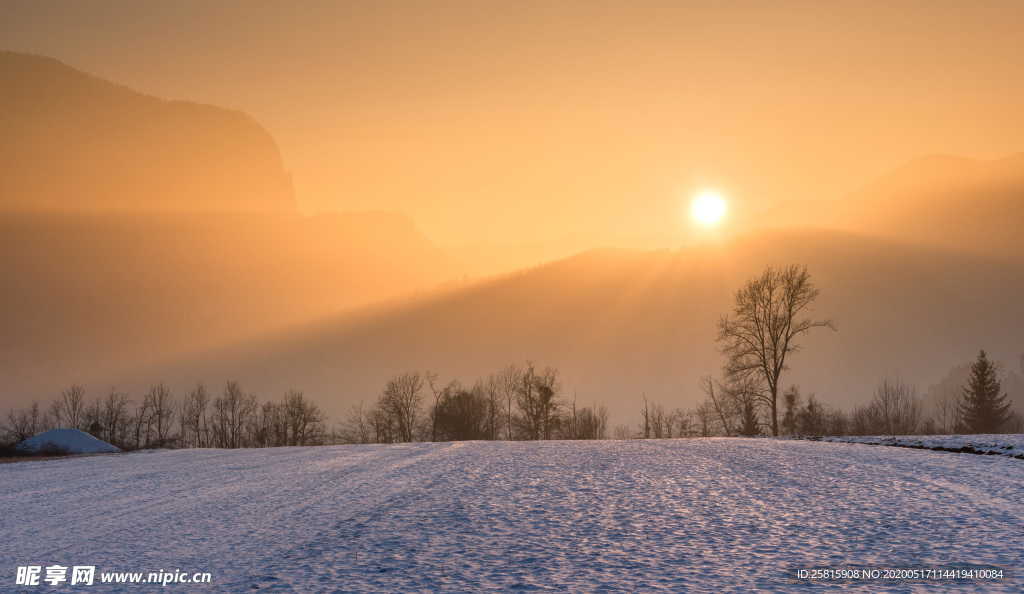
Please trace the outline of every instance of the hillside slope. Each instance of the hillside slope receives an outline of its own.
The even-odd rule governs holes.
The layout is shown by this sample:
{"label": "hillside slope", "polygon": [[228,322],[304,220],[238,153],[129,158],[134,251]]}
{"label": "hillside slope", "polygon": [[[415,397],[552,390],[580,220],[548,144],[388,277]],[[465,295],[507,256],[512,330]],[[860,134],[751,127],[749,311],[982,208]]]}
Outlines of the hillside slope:
{"label": "hillside slope", "polygon": [[420,234],[409,219],[384,213],[361,213],[307,217],[289,214],[229,214],[217,213],[166,215],[128,213],[115,215],[0,214],[0,344],[0,402],[14,404],[33,399],[49,400],[68,384],[103,375],[102,391],[119,382],[114,372],[247,339],[265,332],[339,313],[345,309],[431,287],[454,274],[447,256]]}
{"label": "hillside slope", "polygon": [[1024,153],[994,160],[979,160],[939,155],[919,158],[888,173],[842,201],[831,215],[832,221],[838,227],[862,232],[882,234],[913,242],[919,241],[952,249],[1020,258],[1024,257],[1024,242],[1020,233],[1024,225]]}
{"label": "hillside slope", "polygon": [[51,58],[0,50],[0,210],[194,210],[289,211],[295,208],[291,179],[285,170],[276,144],[267,131],[245,113],[183,101],[168,101],[148,96],[79,71]]}
{"label": "hillside slope", "polygon": [[834,232],[759,234],[727,244],[670,252],[596,251],[398,307],[389,307],[324,321],[288,333],[168,366],[157,366],[135,377],[138,382],[171,379],[183,387],[199,379],[215,383],[234,377],[261,394],[276,394],[290,387],[302,388],[337,414],[350,402],[374,399],[390,375],[410,369],[429,369],[464,381],[526,359],[561,368],[568,398],[575,393],[581,403],[604,402],[619,419],[633,419],[641,394],[670,405],[693,406],[699,399],[698,379],[717,372],[722,362],[714,343],[716,320],[729,309],[733,291],[768,264],[806,263],[822,292],[815,315],[834,318],[840,332],[819,331],[805,341],[806,348],[791,358],[792,372],[785,377],[828,402],[846,405],[867,399],[882,376],[897,375],[926,387],[944,375],[951,366],[970,359],[983,346],[999,358],[1015,360],[1024,347],[1016,320],[1024,319],[1024,268],[1016,264]]}

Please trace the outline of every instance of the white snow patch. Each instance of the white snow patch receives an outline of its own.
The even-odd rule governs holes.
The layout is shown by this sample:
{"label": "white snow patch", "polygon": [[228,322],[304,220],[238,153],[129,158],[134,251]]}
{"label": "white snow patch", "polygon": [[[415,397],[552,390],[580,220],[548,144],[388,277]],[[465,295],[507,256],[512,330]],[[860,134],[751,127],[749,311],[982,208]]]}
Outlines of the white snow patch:
{"label": "white snow patch", "polygon": [[821,438],[821,441],[893,446],[951,451],[962,450],[969,453],[1000,455],[1012,457],[1024,457],[1024,434],[969,434],[965,435],[940,435],[870,436],[828,436]]}
{"label": "white snow patch", "polygon": [[17,445],[18,449],[30,452],[36,452],[52,448],[74,454],[119,452],[120,449],[85,432],[75,429],[54,429],[39,434],[23,441]]}

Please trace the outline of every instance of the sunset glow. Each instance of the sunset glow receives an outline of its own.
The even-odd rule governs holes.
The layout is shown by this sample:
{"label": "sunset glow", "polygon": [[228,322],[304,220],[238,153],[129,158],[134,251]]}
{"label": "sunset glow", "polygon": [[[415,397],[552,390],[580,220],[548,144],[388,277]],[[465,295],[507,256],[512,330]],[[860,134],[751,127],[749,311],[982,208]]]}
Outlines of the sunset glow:
{"label": "sunset glow", "polygon": [[0,8],[0,508],[0,592],[96,584],[111,592],[184,585],[179,591],[465,591],[799,591],[811,589],[1019,591],[1024,567],[1024,183],[1024,0],[947,1],[673,0],[307,0],[301,3],[234,0],[5,0]]}
{"label": "sunset glow", "polygon": [[710,190],[704,190],[699,193],[693,198],[690,208],[690,214],[693,221],[702,226],[707,227],[713,227],[719,225],[724,218],[727,212],[727,202],[720,193]]}

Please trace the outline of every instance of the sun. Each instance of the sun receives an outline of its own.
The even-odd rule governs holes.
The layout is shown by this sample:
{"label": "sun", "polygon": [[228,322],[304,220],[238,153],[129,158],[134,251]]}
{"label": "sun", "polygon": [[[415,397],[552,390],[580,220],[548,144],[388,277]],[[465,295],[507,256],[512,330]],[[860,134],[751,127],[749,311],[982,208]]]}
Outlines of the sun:
{"label": "sun", "polygon": [[694,196],[691,202],[690,210],[691,218],[700,225],[707,227],[713,227],[719,224],[725,216],[727,211],[727,202],[720,193],[712,190],[703,190]]}

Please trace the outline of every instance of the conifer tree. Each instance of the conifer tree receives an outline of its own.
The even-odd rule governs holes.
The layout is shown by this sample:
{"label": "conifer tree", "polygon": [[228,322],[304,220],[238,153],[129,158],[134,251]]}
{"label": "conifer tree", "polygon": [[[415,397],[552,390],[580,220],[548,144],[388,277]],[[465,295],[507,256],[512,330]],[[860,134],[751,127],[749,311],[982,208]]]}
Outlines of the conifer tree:
{"label": "conifer tree", "polygon": [[977,360],[971,365],[971,373],[960,404],[960,411],[964,431],[972,433],[993,433],[999,431],[1006,423],[1010,416],[1009,410],[1010,406],[1006,394],[1001,394],[1001,385],[996,375],[996,365],[988,359],[986,352],[981,350]]}

